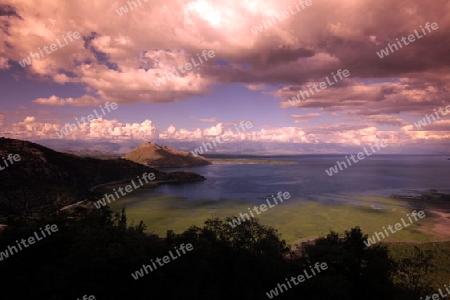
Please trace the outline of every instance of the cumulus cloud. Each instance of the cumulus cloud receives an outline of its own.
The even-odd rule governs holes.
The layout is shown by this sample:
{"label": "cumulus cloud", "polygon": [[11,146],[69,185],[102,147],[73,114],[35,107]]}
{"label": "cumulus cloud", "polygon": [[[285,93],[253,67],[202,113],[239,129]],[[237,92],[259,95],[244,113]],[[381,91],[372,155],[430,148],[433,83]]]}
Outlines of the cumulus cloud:
{"label": "cumulus cloud", "polygon": [[[294,100],[295,107],[300,108],[318,108],[331,111],[344,111],[348,114],[355,115],[372,115],[397,114],[404,112],[414,114],[421,113],[427,110],[431,110],[437,106],[445,106],[447,102],[447,94],[450,88],[444,87],[435,87],[429,82],[419,82],[406,79],[400,79],[400,82],[389,82],[366,85],[354,80],[346,80],[318,92],[313,89],[312,93],[306,85],[279,89],[273,94],[285,100],[280,104],[284,108],[291,108],[293,107],[290,101]],[[300,96],[300,101],[297,102],[293,97],[298,97],[299,91],[303,92]]]}
{"label": "cumulus cloud", "polygon": [[[439,121],[418,132],[404,120],[403,116],[423,116],[438,107],[448,105],[450,86],[450,2],[446,0],[401,0],[397,1],[385,0],[328,0],[314,1],[311,7],[282,21],[258,34],[253,33],[251,29],[291,6],[292,0],[189,0],[149,1],[121,16],[115,11],[128,2],[99,0],[93,4],[86,0],[72,2],[11,0],[8,5],[0,5],[0,70],[11,69],[30,54],[54,43],[68,33],[78,31],[82,37],[73,41],[16,72],[15,76],[58,85],[72,84],[85,87],[87,93],[80,97],[65,97],[55,91],[52,96],[35,98],[33,103],[44,106],[91,106],[107,102],[122,104],[175,102],[211,93],[212,87],[220,84],[241,83],[255,93],[271,93],[280,100],[280,109],[290,109],[297,127],[282,127],[234,134],[236,139],[258,141],[281,141],[309,143],[327,143],[331,141],[358,144],[385,135],[394,143],[412,140],[437,140],[448,137],[447,121]],[[234,132],[215,118],[203,118],[197,120],[217,125],[204,128],[184,129],[175,124],[161,131],[149,120],[139,123],[126,123],[115,120],[100,119],[82,127],[68,138],[91,139],[95,138],[138,139],[154,137],[195,140]],[[23,137],[50,137],[63,126],[58,120],[40,119],[28,112],[20,121],[11,123],[10,129]],[[382,59],[375,53],[403,36],[407,36],[427,22],[437,22],[440,29]],[[320,82],[338,69],[349,69],[351,77],[298,102],[294,107],[287,101],[313,83]],[[351,123],[362,118],[366,124],[323,124],[311,127],[302,126],[310,120],[325,118],[310,113],[300,116],[303,111],[312,109],[346,116]],[[204,50],[213,50],[216,56],[182,73],[179,67],[198,60]],[[378,126],[400,126],[398,133],[379,130]],[[158,79],[167,78],[169,72],[176,74],[158,85]]]}
{"label": "cumulus cloud", "polygon": [[0,69],[9,69],[10,67],[9,62],[8,64],[8,59],[4,57],[0,57]]}
{"label": "cumulus cloud", "polygon": [[208,136],[218,136],[222,134],[223,134],[223,125],[222,123],[218,123],[218,124],[209,128],[204,129],[203,131],[203,135]]}
{"label": "cumulus cloud", "polygon": [[[225,2],[216,0],[154,1],[145,4],[122,16],[114,11],[127,2],[97,1],[95,7],[86,1],[64,4],[48,1],[43,5],[34,1],[13,0],[0,17],[8,34],[0,39],[9,46],[2,50],[3,64],[6,59],[17,62],[40,48],[53,43],[69,31],[79,31],[83,38],[72,42],[28,67],[27,72],[62,83],[69,82],[83,83],[98,92],[103,101],[115,101],[119,103],[179,101],[191,96],[208,93],[210,85],[219,82],[248,82],[247,88],[259,90],[263,85],[284,83],[301,84],[320,78],[339,68],[350,69],[354,78],[378,77],[383,78],[403,77],[424,80],[428,72],[448,73],[449,27],[448,2],[444,0],[407,2],[410,9],[405,10],[401,4],[386,0],[381,0],[374,4],[370,0],[357,1],[347,0],[314,2],[312,6],[256,35],[251,32],[252,28],[266,19],[284,11],[292,4],[289,0],[249,1],[232,0]],[[428,20],[438,22],[440,29],[426,37],[426,42],[413,43],[403,50],[404,55],[398,52],[381,61],[375,54],[382,47],[396,38],[410,33]],[[197,58],[205,50],[214,50],[217,58],[229,63],[219,66],[211,59],[200,66],[180,75],[158,87],[153,82],[168,72]],[[433,84],[443,83],[443,79],[433,78]]]}
{"label": "cumulus cloud", "polygon": [[[365,122],[378,124],[381,125],[386,125],[402,127],[409,124],[409,122],[407,122],[403,119],[399,117],[391,115],[369,115],[367,116],[362,117],[364,118],[357,117],[359,118],[348,118],[345,120],[354,121],[361,121],[361,120]],[[351,114],[354,112],[350,112],[347,114]]]}
{"label": "cumulus cloud", "polygon": [[146,120],[141,123],[123,123],[116,120],[111,120],[99,118],[85,124],[81,122],[79,126],[76,122],[70,123],[51,122],[47,119],[38,119],[33,116],[27,116],[21,121],[12,124],[12,130],[14,133],[14,137],[23,139],[28,138],[40,139],[45,138],[58,138],[57,132],[61,132],[65,128],[69,128],[70,124],[74,124],[72,131],[68,131],[69,135],[64,135],[64,139],[82,140],[97,139],[105,139],[122,140],[133,139],[142,140],[154,138],[159,136],[157,129],[150,120]]}
{"label": "cumulus cloud", "polygon": [[193,119],[194,119],[201,122],[210,123],[214,123],[218,121],[218,118],[217,117],[207,118],[199,118],[193,117]]}
{"label": "cumulus cloud", "polygon": [[23,120],[16,123],[13,123],[12,128],[12,133],[13,131],[15,136],[23,139],[32,138],[46,138],[52,136],[56,131],[61,128],[57,124],[48,122],[45,120],[39,120],[33,116],[26,116]]}
{"label": "cumulus cloud", "polygon": [[265,89],[265,85],[261,84],[249,84],[245,86],[247,87],[246,88],[250,90],[256,91],[260,91]]}
{"label": "cumulus cloud", "polygon": [[291,116],[295,119],[294,122],[294,123],[299,124],[309,123],[309,119],[321,116],[321,114],[319,113],[307,113],[299,115],[295,114]]}
{"label": "cumulus cloud", "polygon": [[[68,140],[111,140],[119,142],[133,140],[138,141],[161,140],[202,142],[209,141],[217,136],[227,134],[229,142],[237,142],[244,141],[257,143],[274,142],[322,145],[322,149],[326,149],[326,144],[341,144],[347,146],[361,146],[373,143],[378,140],[386,140],[390,146],[397,147],[417,146],[420,142],[421,147],[430,146],[434,143],[444,142],[450,140],[450,120],[440,120],[425,127],[421,130],[410,124],[401,127],[395,130],[380,129],[375,125],[367,124],[329,123],[305,127],[292,127],[266,128],[258,130],[249,130],[237,132],[233,124],[225,124],[220,123],[206,128],[195,128],[191,130],[170,125],[166,130],[159,129],[151,120],[145,120],[140,123],[126,123],[113,119],[112,120],[99,118],[87,124],[83,124],[62,138]],[[46,118],[38,118],[34,116],[27,116],[22,120],[12,124],[11,130],[4,130],[3,134],[8,137],[37,140],[57,137],[56,133],[69,124]],[[305,119],[319,117],[315,114],[307,114]]]}
{"label": "cumulus cloud", "polygon": [[66,105],[79,106],[96,106],[102,102],[98,99],[91,96],[86,95],[78,98],[61,98],[54,95],[53,95],[48,98],[39,98],[32,101],[38,104],[50,106],[62,106]]}

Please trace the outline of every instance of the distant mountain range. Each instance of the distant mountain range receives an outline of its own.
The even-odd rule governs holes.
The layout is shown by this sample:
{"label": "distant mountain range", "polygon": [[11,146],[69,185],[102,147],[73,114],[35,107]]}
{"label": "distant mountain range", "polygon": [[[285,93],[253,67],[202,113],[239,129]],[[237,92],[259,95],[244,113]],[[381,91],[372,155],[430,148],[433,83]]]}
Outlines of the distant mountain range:
{"label": "distant mountain range", "polygon": [[211,164],[212,163],[200,156],[195,156],[189,152],[179,151],[166,146],[161,146],[155,143],[148,142],[141,145],[121,158],[152,167],[160,168],[181,167],[186,167],[199,166]]}
{"label": "distant mountain range", "polygon": [[[0,138],[0,157],[6,157],[10,154],[16,154],[20,155],[21,160],[0,171],[0,215],[11,215],[32,214],[43,211],[47,212],[56,210],[66,205],[85,199],[90,196],[89,189],[94,186],[110,182],[132,179],[144,173],[154,173],[156,177],[155,181],[164,182],[183,182],[204,180],[203,176],[190,172],[183,172],[165,173],[141,164],[125,159],[100,159],[77,156],[59,152],[31,142],[4,138]],[[1,158],[2,167],[5,167]]]}
{"label": "distant mountain range", "polygon": [[116,159],[121,157],[123,155],[121,155],[117,153],[94,150],[87,149],[81,150],[62,149],[61,152],[74,155],[83,157],[87,157],[103,159]]}
{"label": "distant mountain range", "polygon": [[[333,143],[301,143],[269,141],[232,141],[228,141],[223,143],[211,150],[205,151],[203,155],[207,157],[212,154],[235,154],[264,156],[269,155],[288,155],[311,154],[340,154],[359,153],[365,145],[352,145]],[[94,150],[116,154],[121,156],[126,154],[142,144],[142,141],[136,140],[106,140],[84,141],[51,139],[36,140],[38,143],[59,151],[67,150],[76,151]],[[435,144],[426,142],[426,141],[404,147],[390,145],[383,149],[383,154],[425,154],[448,155],[450,147],[450,138],[437,148]],[[193,151],[202,145],[202,141],[185,141],[164,139],[152,139],[152,142],[187,152]]]}

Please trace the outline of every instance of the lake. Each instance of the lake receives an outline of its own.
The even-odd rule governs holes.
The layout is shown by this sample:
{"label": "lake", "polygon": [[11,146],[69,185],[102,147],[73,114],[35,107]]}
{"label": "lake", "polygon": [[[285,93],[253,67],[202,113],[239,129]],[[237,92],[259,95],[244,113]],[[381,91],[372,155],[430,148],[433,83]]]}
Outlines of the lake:
{"label": "lake", "polygon": [[[385,226],[395,223],[414,209],[407,202],[387,197],[394,194],[411,194],[413,190],[424,190],[433,189],[449,192],[450,162],[446,156],[418,155],[373,155],[331,176],[324,171],[344,159],[345,155],[298,155],[296,156],[276,156],[262,158],[277,161],[292,161],[296,164],[216,164],[194,168],[168,169],[162,171],[173,171],[182,170],[196,172],[208,178],[203,182],[167,185],[161,185],[155,188],[137,190],[111,204],[112,210],[119,210],[125,206],[130,220],[136,223],[142,220],[146,223],[148,231],[163,235],[169,228],[179,233],[192,225],[200,226],[206,218],[230,216],[248,212],[248,208],[264,203],[279,192],[290,192],[291,198],[257,216],[262,223],[276,227],[289,242],[325,234],[332,230],[340,232],[358,225],[369,235]],[[429,218],[395,234],[395,239],[413,239],[421,241],[430,240],[430,236],[423,233],[427,227],[433,226]]]}

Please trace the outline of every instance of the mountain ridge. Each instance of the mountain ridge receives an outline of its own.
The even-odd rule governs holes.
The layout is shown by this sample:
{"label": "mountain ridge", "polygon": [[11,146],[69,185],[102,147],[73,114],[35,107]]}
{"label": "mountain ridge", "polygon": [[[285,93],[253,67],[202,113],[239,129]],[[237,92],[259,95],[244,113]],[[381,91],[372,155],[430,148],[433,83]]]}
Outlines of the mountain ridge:
{"label": "mountain ridge", "polygon": [[187,167],[208,165],[212,163],[201,156],[194,156],[192,153],[178,150],[167,146],[162,146],[152,142],[147,142],[140,145],[122,157],[122,158],[151,167],[162,168]]}
{"label": "mountain ridge", "polygon": [[155,174],[155,181],[166,183],[175,182],[188,182],[206,180],[203,176],[190,172],[182,172],[166,173],[150,167],[124,159],[100,159],[78,156],[59,152],[38,144],[31,142],[0,137],[0,156],[7,157],[8,154],[19,154],[22,159],[0,171],[0,215],[10,215],[33,214],[37,212],[47,212],[56,211],[62,207],[93,196],[89,189],[93,186],[115,181],[131,179],[146,172]]}

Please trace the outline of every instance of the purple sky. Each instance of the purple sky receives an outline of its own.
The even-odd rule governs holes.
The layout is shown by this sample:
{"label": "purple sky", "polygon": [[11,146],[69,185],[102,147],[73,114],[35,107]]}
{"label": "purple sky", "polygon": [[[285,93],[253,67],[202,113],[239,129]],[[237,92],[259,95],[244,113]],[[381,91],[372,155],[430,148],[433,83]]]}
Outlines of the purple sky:
{"label": "purple sky", "polygon": [[[126,1],[85,1],[67,2],[14,0],[0,6],[0,39],[4,46],[0,48],[0,121],[2,136],[38,141],[42,139],[58,139],[57,133],[68,123],[75,123],[75,118],[86,117],[107,103],[117,102],[118,108],[102,118],[87,122],[61,139],[82,141],[105,140],[118,142],[162,140],[204,142],[218,135],[229,134],[232,142],[313,144],[333,152],[329,145],[334,144],[361,147],[379,140],[386,140],[389,145],[406,152],[412,147],[428,154],[432,149],[449,152],[450,114],[436,113],[440,117],[419,129],[413,124],[440,108],[450,107],[450,2],[442,0],[387,1],[349,0],[312,0],[308,2],[277,0],[215,0],[141,1],[131,10]],[[254,127],[242,134],[235,134],[233,125],[242,121],[251,121]],[[312,95],[294,103],[293,97],[319,83],[324,82]],[[338,69],[348,71],[349,76],[332,80]],[[178,67],[178,74],[170,78],[171,66]],[[392,49],[381,57],[381,51],[390,45]],[[30,57],[30,52],[37,53],[35,59]]]}

